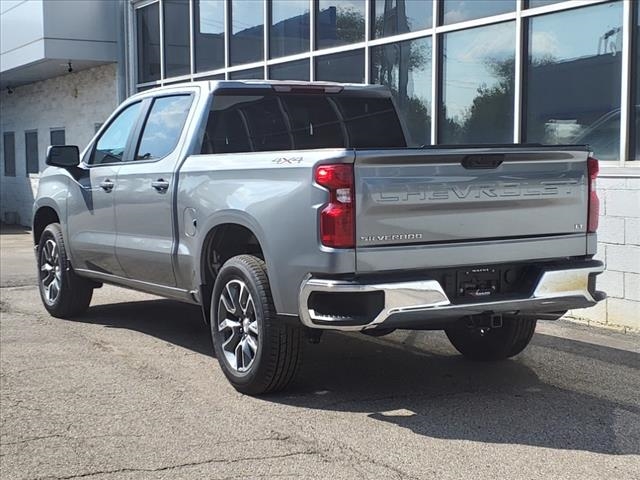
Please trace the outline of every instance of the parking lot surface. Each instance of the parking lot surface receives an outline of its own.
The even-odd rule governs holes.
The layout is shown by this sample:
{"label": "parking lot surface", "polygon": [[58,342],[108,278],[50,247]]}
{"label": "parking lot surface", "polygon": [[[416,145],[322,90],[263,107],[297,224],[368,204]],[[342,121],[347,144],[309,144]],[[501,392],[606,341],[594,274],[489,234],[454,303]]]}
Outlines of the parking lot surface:
{"label": "parking lot surface", "polygon": [[320,345],[307,345],[305,363],[288,392],[256,398],[239,395],[226,381],[213,355],[209,337],[198,308],[110,286],[97,290],[89,313],[71,322],[52,318],[41,305],[35,282],[34,261],[29,233],[5,228],[0,237],[0,478],[5,479],[249,479],[254,478],[363,479],[635,479],[640,478],[640,337],[579,326],[567,322],[541,323],[530,347],[517,358],[501,363],[470,363],[458,356],[441,332],[399,333],[378,339],[360,335],[326,334]]}

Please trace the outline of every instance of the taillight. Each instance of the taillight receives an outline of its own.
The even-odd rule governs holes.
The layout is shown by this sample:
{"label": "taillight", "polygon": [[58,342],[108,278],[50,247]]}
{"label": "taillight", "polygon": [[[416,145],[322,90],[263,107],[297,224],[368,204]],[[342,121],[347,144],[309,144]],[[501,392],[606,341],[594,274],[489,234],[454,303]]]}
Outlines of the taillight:
{"label": "taillight", "polygon": [[599,199],[596,190],[596,181],[599,170],[598,160],[594,158],[589,157],[587,162],[588,178],[588,222],[587,231],[590,233],[594,233],[597,231],[599,218]]}
{"label": "taillight", "polygon": [[323,207],[320,213],[320,238],[323,245],[334,248],[354,248],[355,244],[354,213],[354,187],[353,166],[349,164],[333,164],[317,166],[315,172],[315,182],[328,189],[330,194],[329,203]]}

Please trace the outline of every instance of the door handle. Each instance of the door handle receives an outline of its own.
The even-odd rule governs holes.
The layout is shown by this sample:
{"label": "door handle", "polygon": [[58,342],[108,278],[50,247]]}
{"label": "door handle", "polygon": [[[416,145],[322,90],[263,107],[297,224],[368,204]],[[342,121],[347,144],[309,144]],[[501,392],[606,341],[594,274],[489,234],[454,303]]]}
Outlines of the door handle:
{"label": "door handle", "polygon": [[106,179],[100,183],[100,187],[106,192],[111,192],[113,189],[115,185],[110,179]]}
{"label": "door handle", "polygon": [[169,182],[161,178],[151,183],[152,187],[158,191],[159,193],[163,193],[167,191],[169,187]]}

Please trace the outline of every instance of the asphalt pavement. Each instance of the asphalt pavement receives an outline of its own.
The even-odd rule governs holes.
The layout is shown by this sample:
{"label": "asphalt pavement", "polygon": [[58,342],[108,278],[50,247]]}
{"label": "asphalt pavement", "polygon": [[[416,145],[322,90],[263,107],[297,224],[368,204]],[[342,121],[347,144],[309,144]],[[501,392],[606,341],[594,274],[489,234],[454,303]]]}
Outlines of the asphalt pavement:
{"label": "asphalt pavement", "polygon": [[0,237],[0,475],[2,479],[305,479],[640,479],[640,337],[565,322],[541,323],[528,350],[506,362],[476,364],[461,359],[440,332],[416,333],[400,332],[378,339],[356,334],[326,334],[319,345],[306,345],[304,365],[288,392],[256,398],[238,394],[226,381],[212,353],[209,337],[198,308],[107,285],[96,291],[90,311],[70,322],[50,317],[42,307],[35,284],[34,258],[29,232],[4,228]]}

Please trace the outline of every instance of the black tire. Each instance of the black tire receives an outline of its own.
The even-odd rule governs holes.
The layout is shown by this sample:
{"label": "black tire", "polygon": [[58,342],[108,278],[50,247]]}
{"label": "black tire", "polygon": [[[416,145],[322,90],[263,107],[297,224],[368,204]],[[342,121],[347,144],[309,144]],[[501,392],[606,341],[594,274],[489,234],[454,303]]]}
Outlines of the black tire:
{"label": "black tire", "polygon": [[527,347],[534,333],[538,321],[528,318],[520,318],[516,316],[504,316],[502,327],[486,329],[483,334],[478,327],[470,327],[462,322],[444,331],[452,344],[461,354],[470,359],[480,361],[502,360],[517,355]]}
{"label": "black tire", "polygon": [[72,269],[66,253],[66,249],[60,225],[56,223],[52,223],[45,228],[40,238],[37,250],[38,284],[41,298],[44,306],[51,315],[58,318],[68,319],[84,313],[88,308],[92,297],[94,284],[89,280],[77,276]]}
{"label": "black tire", "polygon": [[[285,323],[278,319],[273,302],[265,264],[263,260],[251,255],[238,255],[225,262],[218,274],[213,288],[211,304],[211,332],[215,353],[222,370],[229,381],[238,391],[246,394],[255,395],[282,390],[291,382],[301,361],[302,345],[302,329],[298,326]],[[252,297],[249,301],[247,293]]]}

